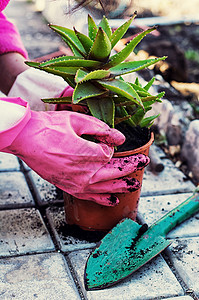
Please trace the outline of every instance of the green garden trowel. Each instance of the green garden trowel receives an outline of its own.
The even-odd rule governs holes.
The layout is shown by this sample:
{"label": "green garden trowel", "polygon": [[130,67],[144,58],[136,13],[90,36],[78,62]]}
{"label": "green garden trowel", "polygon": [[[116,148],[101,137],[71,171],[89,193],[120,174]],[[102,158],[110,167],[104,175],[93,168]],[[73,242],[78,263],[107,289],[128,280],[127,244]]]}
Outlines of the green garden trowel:
{"label": "green garden trowel", "polygon": [[147,224],[140,225],[128,218],[124,219],[119,223],[103,238],[99,244],[90,255],[86,264],[84,277],[85,283],[85,288],[88,290],[95,290],[107,288],[124,279],[149,261],[170,245],[171,241],[165,239],[166,234],[179,224],[190,217],[199,210],[199,190],[196,190],[194,194],[178,206],[148,228]]}

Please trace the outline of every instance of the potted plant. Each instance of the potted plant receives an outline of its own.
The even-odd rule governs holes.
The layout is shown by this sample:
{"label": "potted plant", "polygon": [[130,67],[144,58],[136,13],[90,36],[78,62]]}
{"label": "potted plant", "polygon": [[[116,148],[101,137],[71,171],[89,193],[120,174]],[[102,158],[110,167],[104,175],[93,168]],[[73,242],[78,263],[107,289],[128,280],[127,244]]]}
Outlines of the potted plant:
{"label": "potted plant", "polygon": [[[149,132],[154,120],[158,115],[146,117],[145,115],[152,107],[155,102],[160,102],[164,92],[157,95],[151,95],[149,90],[154,81],[154,77],[143,87],[137,78],[134,82],[127,82],[122,76],[129,73],[138,71],[166,58],[164,57],[145,60],[124,62],[144,36],[155,30],[155,26],[140,33],[131,40],[122,51],[112,55],[112,50],[119,40],[124,36],[136,14],[136,13],[121,26],[113,32],[109,25],[107,18],[103,18],[97,27],[92,17],[88,14],[88,36],[78,31],[55,25],[50,25],[51,28],[60,35],[73,52],[72,56],[64,56],[46,61],[42,63],[36,62],[27,62],[28,65],[62,77],[74,90],[72,97],[65,97],[50,99],[43,99],[45,103],[67,104],[71,104],[74,110],[81,108],[88,113],[108,124],[110,127],[114,127],[123,132],[126,137],[126,141],[122,146],[115,150],[115,157],[122,157],[140,153],[148,155],[149,148],[153,141],[153,133]],[[88,201],[77,199],[68,194],[64,194],[66,218],[67,223],[79,225],[82,228],[88,230],[107,230],[111,228],[124,217],[136,218],[138,202],[140,194],[140,189],[129,194],[121,195],[117,195],[121,202],[115,207],[107,207]],[[132,177],[136,178],[142,183],[144,169],[132,174]]]}

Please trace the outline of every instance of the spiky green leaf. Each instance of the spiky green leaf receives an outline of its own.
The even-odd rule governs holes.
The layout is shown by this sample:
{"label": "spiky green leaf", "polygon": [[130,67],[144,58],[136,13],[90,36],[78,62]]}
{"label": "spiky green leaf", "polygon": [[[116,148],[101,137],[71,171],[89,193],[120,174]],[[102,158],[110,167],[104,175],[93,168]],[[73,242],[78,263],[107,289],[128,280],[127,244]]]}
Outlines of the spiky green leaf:
{"label": "spiky green leaf", "polygon": [[68,64],[72,64],[77,60],[82,60],[82,57],[68,56],[59,56],[61,57],[57,57],[46,61],[41,63],[40,64],[41,67],[50,66],[72,66]]}
{"label": "spiky green leaf", "polygon": [[142,120],[139,125],[141,126],[139,127],[148,127],[148,128],[152,126],[155,119],[161,115],[159,113],[158,115],[147,117]]}
{"label": "spiky green leaf", "polygon": [[49,73],[50,73],[63,77],[67,77],[69,75],[74,75],[74,77],[76,73],[79,68],[77,67],[62,67],[58,66],[60,67],[43,67],[41,68],[40,66],[40,69],[45,71]]}
{"label": "spiky green leaf", "polygon": [[155,77],[153,77],[144,87],[145,90],[148,91],[150,89],[154,82],[155,81]]}
{"label": "spiky green leaf", "polygon": [[136,126],[131,119],[131,115],[127,112],[125,108],[123,106],[121,107],[116,107],[116,113],[117,117],[115,119],[115,124],[118,124],[124,121],[128,124],[133,127]]}
{"label": "spiky green leaf", "polygon": [[141,87],[143,86],[139,86],[133,83],[129,82],[128,82],[138,94],[140,97],[145,97],[150,96],[150,93],[148,92],[143,88]]}
{"label": "spiky green leaf", "polygon": [[134,123],[135,125],[139,125],[142,120],[144,117],[146,112],[150,110],[152,108],[150,107],[145,107],[145,112],[143,109],[139,108],[138,108],[134,114],[132,115],[131,119]]}
{"label": "spiky green leaf", "polygon": [[141,87],[142,86],[140,82],[139,83],[139,79],[140,78],[136,77],[135,82],[136,85]]}
{"label": "spiky green leaf", "polygon": [[88,33],[91,40],[94,41],[96,37],[98,30],[97,24],[96,26],[94,19],[93,21],[93,19],[89,14],[88,16]]}
{"label": "spiky green leaf", "polygon": [[78,31],[74,28],[74,31],[77,37],[83,46],[87,54],[89,52],[93,44],[93,42],[89,37]]}
{"label": "spiky green leaf", "polygon": [[84,82],[90,80],[104,79],[105,78],[109,76],[110,74],[111,73],[107,70],[97,70],[89,72],[87,72],[81,69],[79,69],[76,74],[76,75],[75,79],[76,83]]}
{"label": "spiky green leaf", "polygon": [[76,48],[77,47],[75,47],[68,41],[62,37],[62,38],[68,46],[72,52],[74,56],[79,57],[85,58],[85,54],[81,54]]}
{"label": "spiky green leaf", "polygon": [[90,82],[82,82],[84,83],[77,84],[73,93],[73,104],[76,104],[85,99],[92,98],[90,97],[95,97],[101,95],[105,93],[105,91],[94,85]]}
{"label": "spiky green leaf", "polygon": [[62,97],[58,98],[49,98],[41,99],[44,103],[57,104],[71,104],[72,102],[72,97]]}
{"label": "spiky green leaf", "polygon": [[156,101],[158,102],[162,102],[161,98],[165,95],[165,92],[164,91],[160,93],[155,97],[157,97]]}
{"label": "spiky green leaf", "polygon": [[107,35],[101,27],[99,27],[95,40],[89,54],[88,58],[91,59],[103,62],[106,62],[108,59],[110,55],[111,51],[111,44],[109,39]]}
{"label": "spiky green leaf", "polygon": [[106,17],[104,15],[103,17],[100,23],[99,22],[99,27],[101,27],[105,32],[109,38],[110,39],[112,35],[112,30]]}
{"label": "spiky green leaf", "polygon": [[33,67],[39,69],[40,69],[40,63],[39,62],[25,61],[25,64],[31,67]]}
{"label": "spiky green leaf", "polygon": [[76,84],[74,78],[76,77],[73,75],[70,75],[66,76],[62,77],[64,76],[61,77],[73,88],[75,88]]}
{"label": "spiky green leaf", "polygon": [[74,31],[70,29],[61,26],[53,25],[49,25],[50,27],[51,28],[61,36],[68,45],[70,48],[71,44],[73,48],[74,47],[78,53],[85,57],[86,54],[83,46],[77,37]]}
{"label": "spiky green leaf", "polygon": [[78,67],[91,68],[95,68],[99,67],[100,63],[100,62],[92,60],[88,60],[81,58],[83,57],[67,56],[63,56],[41,63],[40,66],[43,67],[47,66],[52,67],[59,67],[57,66],[66,67]]}
{"label": "spiky green leaf", "polygon": [[143,104],[138,94],[134,88],[127,82],[117,79],[113,79],[115,80],[105,81],[107,80],[102,81],[98,81],[101,85],[111,91],[115,92],[115,93],[125,97],[130,100],[143,107]]}
{"label": "spiky green leaf", "polygon": [[101,98],[99,99],[95,98],[91,98],[87,100],[87,103],[91,113],[93,116],[103,121],[111,127],[113,128],[114,126],[115,108],[114,103],[111,97],[104,97],[106,98]]}
{"label": "spiky green leaf", "polygon": [[111,43],[113,49],[114,47],[117,43],[124,35],[127,31],[133,20],[136,16],[136,13],[134,13],[134,15],[127,21],[114,31],[111,37]]}
{"label": "spiky green leaf", "polygon": [[158,100],[158,96],[148,96],[146,97],[141,97],[143,104],[147,103],[147,105],[151,105],[157,101],[158,103],[159,101]]}
{"label": "spiky green leaf", "polygon": [[87,76],[89,72],[81,69],[79,69],[76,74],[75,77],[75,82],[77,83],[79,83],[85,78],[86,74]]}
{"label": "spiky green leaf", "polygon": [[133,105],[137,106],[137,104],[136,104],[130,100],[125,97],[119,96],[115,97],[113,99],[115,103],[116,106],[124,106]]}
{"label": "spiky green leaf", "polygon": [[144,37],[145,36],[157,28],[153,27],[139,34],[129,42],[124,49],[119,52],[111,57],[108,63],[104,65],[105,70],[106,69],[111,68],[119,64],[125,60],[131,53],[135,48],[137,45]]}
{"label": "spiky green leaf", "polygon": [[[118,76],[130,73],[139,71],[148,67],[156,63],[161,60],[163,60],[167,57],[160,57],[162,58],[149,59],[147,60],[133,61],[121,63],[118,65],[109,69],[111,73],[112,76]],[[147,88],[146,90],[148,90]]]}

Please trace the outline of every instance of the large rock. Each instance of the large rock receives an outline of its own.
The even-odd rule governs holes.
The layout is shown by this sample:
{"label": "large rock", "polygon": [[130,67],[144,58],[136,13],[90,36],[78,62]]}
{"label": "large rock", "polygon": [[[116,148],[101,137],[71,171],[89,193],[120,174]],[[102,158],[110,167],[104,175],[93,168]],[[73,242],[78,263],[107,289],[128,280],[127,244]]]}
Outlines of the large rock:
{"label": "large rock", "polygon": [[185,141],[183,145],[181,154],[184,161],[185,160],[187,162],[188,166],[192,172],[195,178],[199,181],[199,120],[195,120],[191,122],[185,136]]}

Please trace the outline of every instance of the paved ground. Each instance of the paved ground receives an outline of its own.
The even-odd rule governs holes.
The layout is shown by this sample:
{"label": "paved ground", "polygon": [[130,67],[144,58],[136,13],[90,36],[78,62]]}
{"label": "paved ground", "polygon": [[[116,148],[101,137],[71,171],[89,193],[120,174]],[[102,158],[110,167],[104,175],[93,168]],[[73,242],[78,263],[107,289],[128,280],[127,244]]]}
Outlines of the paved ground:
{"label": "paved ground", "polygon": [[[184,300],[199,299],[199,213],[173,230],[168,236],[172,243],[167,250],[124,281],[114,287],[101,291],[86,292],[83,282],[84,266],[90,250],[95,244],[86,239],[77,238],[64,231],[64,219],[63,202],[58,195],[55,187],[42,179],[14,156],[1,153],[0,158],[0,299],[45,299],[52,300],[57,299],[122,300],[146,300],[157,299]],[[145,222],[149,225],[192,194],[194,186],[165,156],[160,149],[155,148],[165,167],[164,171],[158,175],[147,169],[145,173],[138,217],[140,222]],[[33,12],[31,4],[14,0],[6,12],[18,25],[31,58],[37,57],[56,50],[57,38],[49,30],[43,22],[41,15]]]}

